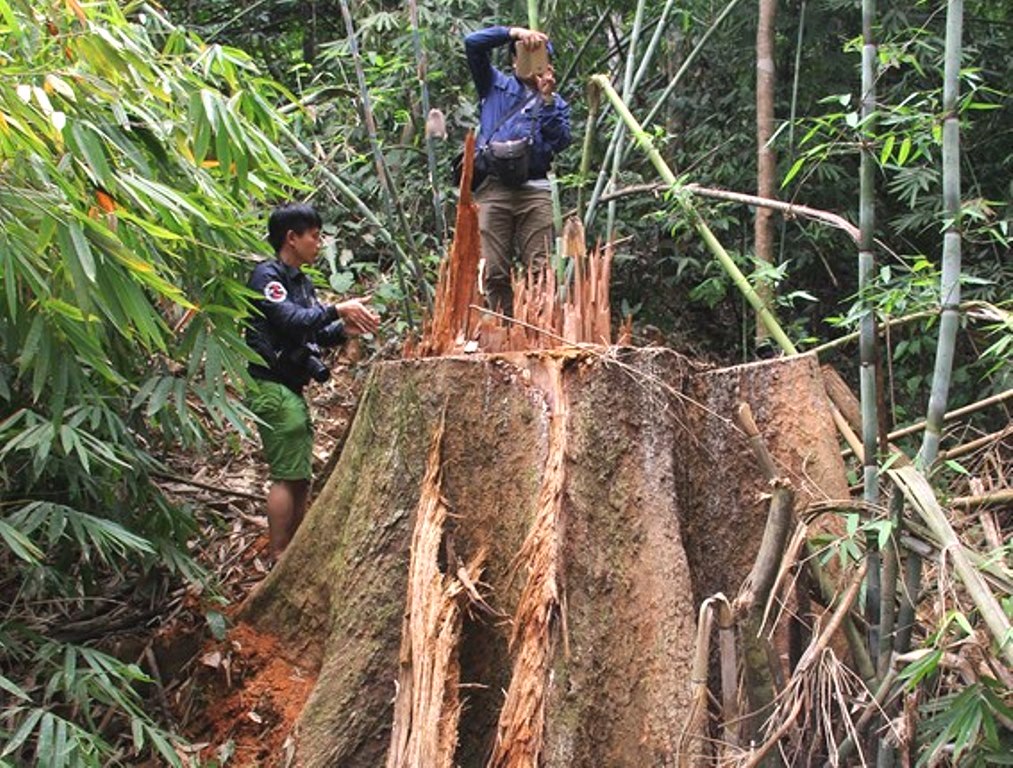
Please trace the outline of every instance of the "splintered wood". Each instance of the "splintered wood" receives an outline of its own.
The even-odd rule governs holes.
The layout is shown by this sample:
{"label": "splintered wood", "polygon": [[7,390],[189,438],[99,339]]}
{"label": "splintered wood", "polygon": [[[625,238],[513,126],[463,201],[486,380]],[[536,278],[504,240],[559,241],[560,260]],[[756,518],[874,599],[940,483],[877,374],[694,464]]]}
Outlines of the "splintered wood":
{"label": "splintered wood", "polygon": [[474,138],[470,133],[465,144],[460,202],[457,213],[454,239],[447,257],[441,264],[432,317],[425,319],[421,341],[416,345],[405,344],[405,357],[427,357],[477,351],[499,352],[554,348],[579,344],[609,345],[612,341],[609,296],[612,256],[610,246],[587,253],[583,226],[577,218],[570,218],[564,226],[559,271],[567,276],[560,282],[552,263],[533,266],[514,275],[512,318],[482,309],[483,299],[479,292],[480,237],[477,205],[473,201],[470,184],[472,174]]}
{"label": "splintered wood", "polygon": [[461,603],[469,599],[481,603],[481,598],[474,589],[486,554],[480,551],[467,565],[460,566],[457,577],[439,571],[439,556],[448,510],[441,493],[441,448],[443,428],[442,422],[433,437],[421,489],[411,547],[407,601],[402,630],[399,676],[387,768],[452,768],[457,745],[460,711],[458,650],[462,626]]}
{"label": "splintered wood", "polygon": [[554,624],[560,615],[561,532],[562,500],[564,491],[567,415],[561,376],[562,361],[554,360],[550,366],[553,411],[550,422],[548,454],[533,524],[515,562],[527,568],[527,579],[515,614],[510,649],[514,660],[510,685],[500,714],[493,752],[487,764],[488,768],[537,768],[544,739],[547,689],[555,642]]}

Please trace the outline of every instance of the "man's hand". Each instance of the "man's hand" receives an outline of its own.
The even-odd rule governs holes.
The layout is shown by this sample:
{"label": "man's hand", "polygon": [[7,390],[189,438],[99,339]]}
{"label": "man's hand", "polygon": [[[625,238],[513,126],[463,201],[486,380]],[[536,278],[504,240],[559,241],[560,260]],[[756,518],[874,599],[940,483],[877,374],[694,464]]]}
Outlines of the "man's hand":
{"label": "man's hand", "polygon": [[547,105],[554,103],[554,96],[556,85],[553,66],[549,65],[547,69],[540,75],[535,75],[536,87],[544,103]]}
{"label": "man's hand", "polygon": [[350,299],[336,304],[335,308],[345,327],[346,332],[355,335],[366,333],[374,333],[378,328],[380,319],[379,315],[366,306],[372,296],[367,296],[360,299]]}
{"label": "man's hand", "polygon": [[537,48],[541,45],[545,45],[548,41],[548,37],[544,32],[518,27],[511,27],[509,30],[510,37],[517,41],[521,45],[530,50]]}

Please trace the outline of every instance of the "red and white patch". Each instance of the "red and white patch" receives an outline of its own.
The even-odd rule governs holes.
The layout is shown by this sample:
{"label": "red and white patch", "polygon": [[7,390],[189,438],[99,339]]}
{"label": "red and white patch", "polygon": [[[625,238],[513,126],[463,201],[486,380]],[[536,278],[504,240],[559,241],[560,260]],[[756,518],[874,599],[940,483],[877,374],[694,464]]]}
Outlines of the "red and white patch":
{"label": "red and white patch", "polygon": [[263,292],[266,299],[273,303],[279,303],[284,302],[287,298],[287,290],[283,284],[278,281],[271,281],[265,285]]}

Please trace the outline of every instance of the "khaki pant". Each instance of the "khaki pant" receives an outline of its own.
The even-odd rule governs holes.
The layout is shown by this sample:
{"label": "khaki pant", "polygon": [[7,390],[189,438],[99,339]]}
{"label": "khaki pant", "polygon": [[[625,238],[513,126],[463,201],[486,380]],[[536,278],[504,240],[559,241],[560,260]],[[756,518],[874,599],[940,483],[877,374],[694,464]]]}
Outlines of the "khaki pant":
{"label": "khaki pant", "polygon": [[548,189],[527,188],[510,189],[490,177],[477,189],[476,200],[479,206],[479,220],[482,255],[485,259],[484,284],[487,307],[512,316],[513,300],[511,277],[515,251],[522,265],[539,267],[544,263],[553,243],[553,223],[551,194]]}

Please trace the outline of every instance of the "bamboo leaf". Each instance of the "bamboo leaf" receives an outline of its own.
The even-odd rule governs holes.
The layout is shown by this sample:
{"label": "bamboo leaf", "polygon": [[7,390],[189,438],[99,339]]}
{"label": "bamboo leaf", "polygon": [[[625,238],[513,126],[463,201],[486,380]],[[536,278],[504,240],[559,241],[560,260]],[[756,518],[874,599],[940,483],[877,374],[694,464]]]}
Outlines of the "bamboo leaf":
{"label": "bamboo leaf", "polygon": [[46,712],[42,709],[32,709],[21,723],[17,730],[7,743],[0,757],[11,754],[18,750],[34,730],[39,721]]}
{"label": "bamboo leaf", "polygon": [[910,136],[905,136],[897,153],[897,163],[899,166],[903,166],[909,157],[912,146],[912,142]]}
{"label": "bamboo leaf", "polygon": [[881,165],[886,165],[889,161],[895,142],[895,134],[889,134],[884,142],[883,146],[880,153],[880,161]]}
{"label": "bamboo leaf", "polygon": [[[20,687],[3,675],[0,675],[0,688],[23,701],[29,701],[30,697]],[[7,754],[6,750],[3,754]]]}
{"label": "bamboo leaf", "polygon": [[795,161],[785,176],[781,184],[781,188],[786,187],[802,168],[805,163],[805,157],[801,157],[795,160]]}

